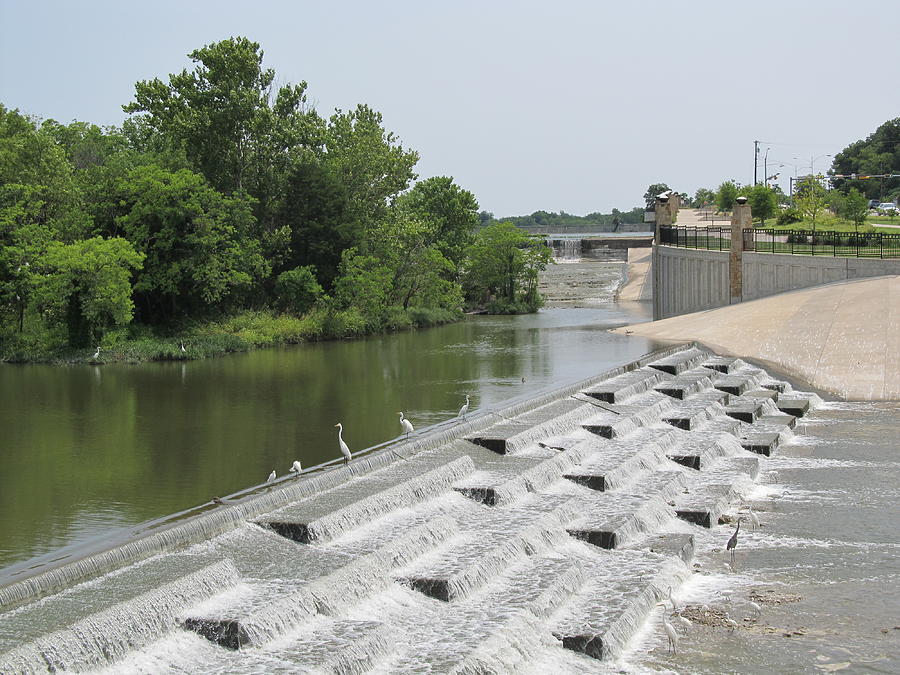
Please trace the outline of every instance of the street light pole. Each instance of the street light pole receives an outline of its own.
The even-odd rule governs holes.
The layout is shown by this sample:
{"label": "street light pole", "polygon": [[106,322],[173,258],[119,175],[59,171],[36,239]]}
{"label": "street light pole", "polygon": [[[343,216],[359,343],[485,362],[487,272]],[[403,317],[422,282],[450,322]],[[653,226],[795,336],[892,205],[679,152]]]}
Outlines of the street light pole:
{"label": "street light pole", "polygon": [[754,140],[754,183],[753,181],[754,187],[757,183],[757,170],[758,164],[759,144],[759,140]]}

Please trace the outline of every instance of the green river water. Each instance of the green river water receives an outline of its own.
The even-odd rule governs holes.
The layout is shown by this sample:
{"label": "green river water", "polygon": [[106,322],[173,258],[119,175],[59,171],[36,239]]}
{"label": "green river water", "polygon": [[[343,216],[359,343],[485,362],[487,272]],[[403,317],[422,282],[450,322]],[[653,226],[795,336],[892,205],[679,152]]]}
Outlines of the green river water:
{"label": "green river water", "polygon": [[472,317],[460,323],[433,329],[364,339],[266,350],[201,361],[97,366],[2,366],[0,379],[0,584],[40,567],[128,537],[149,521],[264,482],[271,470],[284,475],[296,458],[307,467],[338,457],[335,423],[344,424],[344,438],[355,451],[399,436],[398,411],[402,410],[418,430],[453,416],[469,393],[473,410],[573,382],[637,358],[657,346],[647,340],[611,334],[606,329],[647,318],[647,305],[610,305],[588,309],[546,309],[535,315],[514,317]]}

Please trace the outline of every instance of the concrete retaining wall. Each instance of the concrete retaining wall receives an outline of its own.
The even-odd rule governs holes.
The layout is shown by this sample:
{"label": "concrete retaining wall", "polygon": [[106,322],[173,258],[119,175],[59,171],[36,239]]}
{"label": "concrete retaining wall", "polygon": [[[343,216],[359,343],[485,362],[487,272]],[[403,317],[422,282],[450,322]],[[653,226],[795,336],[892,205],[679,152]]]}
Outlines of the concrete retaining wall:
{"label": "concrete retaining wall", "polygon": [[[660,319],[731,304],[729,284],[729,252],[710,251],[657,246],[653,267],[654,319]],[[747,301],[787,291],[805,288],[838,281],[887,275],[900,274],[900,259],[878,259],[759,253],[743,251],[741,301]]]}
{"label": "concrete retaining wall", "polygon": [[653,283],[654,320],[728,305],[730,301],[729,288],[729,252],[683,249],[657,245],[652,265]]}

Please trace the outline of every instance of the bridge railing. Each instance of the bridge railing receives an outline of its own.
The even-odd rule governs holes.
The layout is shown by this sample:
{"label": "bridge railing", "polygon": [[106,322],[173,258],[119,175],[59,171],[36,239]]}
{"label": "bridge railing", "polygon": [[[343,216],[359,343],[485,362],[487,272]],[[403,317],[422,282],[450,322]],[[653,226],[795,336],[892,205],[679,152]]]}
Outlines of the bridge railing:
{"label": "bridge railing", "polygon": [[[900,233],[866,232],[862,233],[816,230],[778,230],[753,228],[745,231],[745,250],[760,252],[818,256],[884,258],[900,258]],[[673,226],[660,228],[660,243],[669,246],[721,251],[730,249],[731,228]]]}

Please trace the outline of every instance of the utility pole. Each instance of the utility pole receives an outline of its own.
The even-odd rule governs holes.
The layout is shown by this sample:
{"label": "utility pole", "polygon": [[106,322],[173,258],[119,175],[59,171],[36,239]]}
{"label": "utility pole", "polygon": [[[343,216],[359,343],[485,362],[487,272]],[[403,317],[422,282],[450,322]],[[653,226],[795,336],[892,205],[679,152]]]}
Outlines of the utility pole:
{"label": "utility pole", "polygon": [[757,183],[757,170],[758,164],[759,144],[759,140],[754,140],[754,182],[753,180],[754,187]]}

